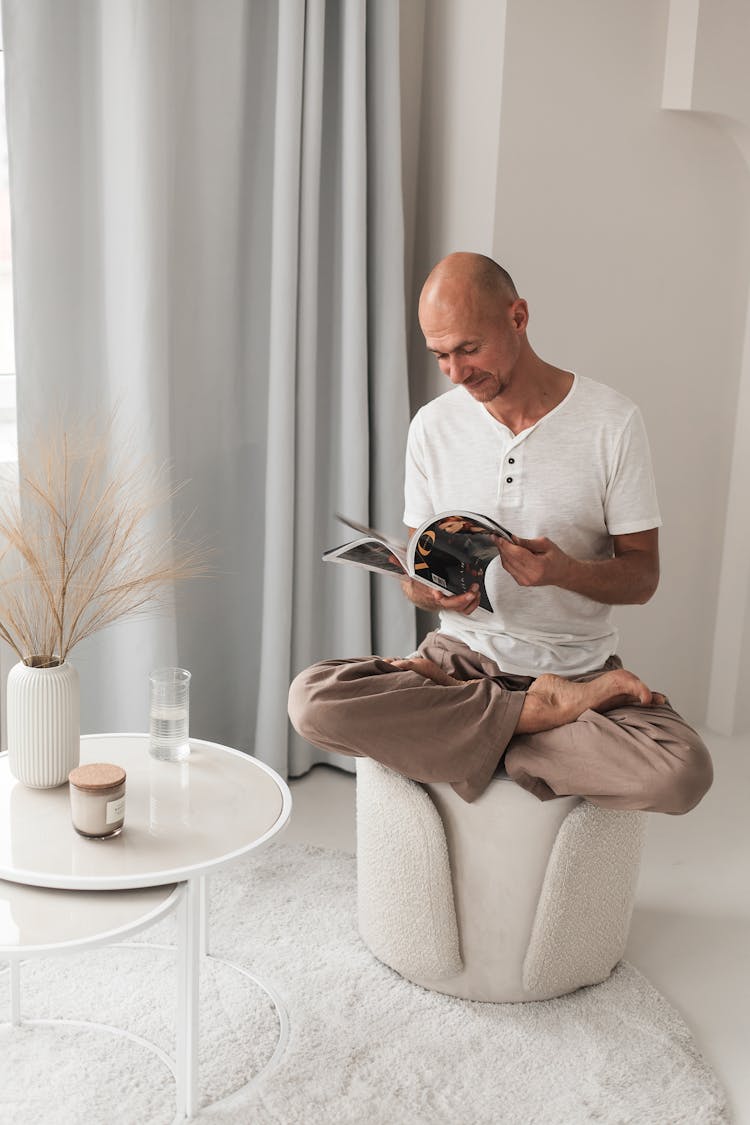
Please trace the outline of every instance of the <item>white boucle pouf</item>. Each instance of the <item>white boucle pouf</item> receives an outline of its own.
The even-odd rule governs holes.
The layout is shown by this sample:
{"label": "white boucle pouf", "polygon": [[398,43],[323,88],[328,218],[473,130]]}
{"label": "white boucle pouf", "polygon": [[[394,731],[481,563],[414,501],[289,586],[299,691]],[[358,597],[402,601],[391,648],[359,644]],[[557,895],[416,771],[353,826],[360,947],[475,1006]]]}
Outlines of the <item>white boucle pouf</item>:
{"label": "white boucle pouf", "polygon": [[419,785],[368,759],[357,760],[357,853],[359,930],[371,952],[403,976],[424,987],[469,999],[500,1002],[548,999],[606,979],[623,954],[632,911],[646,819],[643,813],[602,810],[575,796],[541,802],[504,776],[496,777],[474,803],[465,803],[448,784]]}

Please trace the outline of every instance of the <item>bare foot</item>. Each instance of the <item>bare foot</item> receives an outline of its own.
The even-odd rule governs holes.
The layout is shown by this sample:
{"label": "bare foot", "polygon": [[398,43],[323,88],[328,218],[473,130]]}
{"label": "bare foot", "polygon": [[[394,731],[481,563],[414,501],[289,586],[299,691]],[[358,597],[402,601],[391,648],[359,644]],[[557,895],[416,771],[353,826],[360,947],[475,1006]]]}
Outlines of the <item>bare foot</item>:
{"label": "bare foot", "polygon": [[663,704],[666,698],[660,693],[652,692],[645,683],[632,673],[624,669],[617,669],[584,683],[572,682],[557,676],[545,674],[537,678],[528,690],[516,730],[517,733],[533,733],[574,722],[586,710],[605,712],[616,707],[630,705]]}
{"label": "bare foot", "polygon": [[425,657],[400,658],[385,658],[388,663],[400,670],[411,670],[442,686],[457,686],[467,681],[461,681],[448,674],[436,663]]}

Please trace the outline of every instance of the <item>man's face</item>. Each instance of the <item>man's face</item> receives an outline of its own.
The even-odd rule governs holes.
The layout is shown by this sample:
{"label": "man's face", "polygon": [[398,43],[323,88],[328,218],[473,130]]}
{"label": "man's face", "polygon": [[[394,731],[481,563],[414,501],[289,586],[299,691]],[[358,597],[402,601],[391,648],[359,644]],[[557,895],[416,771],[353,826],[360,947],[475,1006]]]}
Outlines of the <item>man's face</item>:
{"label": "man's face", "polygon": [[420,309],[420,321],[428,350],[436,356],[440,369],[454,384],[463,386],[477,402],[488,403],[504,393],[511,382],[521,347],[522,331],[526,321],[525,302],[519,299],[498,304],[473,300],[467,295],[456,294],[455,299],[438,303],[427,300]]}

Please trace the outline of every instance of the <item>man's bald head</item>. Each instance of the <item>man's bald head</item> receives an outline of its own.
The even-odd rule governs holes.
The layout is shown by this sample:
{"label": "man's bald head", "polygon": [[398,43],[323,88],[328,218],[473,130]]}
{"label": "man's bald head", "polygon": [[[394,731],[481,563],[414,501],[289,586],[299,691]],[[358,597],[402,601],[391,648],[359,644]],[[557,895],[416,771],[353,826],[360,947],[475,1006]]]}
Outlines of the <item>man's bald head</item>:
{"label": "man's bald head", "polygon": [[420,298],[420,309],[455,303],[458,294],[473,304],[495,307],[505,305],[517,299],[519,295],[510,274],[494,260],[484,255],[466,252],[456,252],[442,259],[432,270],[425,281]]}
{"label": "man's bald head", "polygon": [[427,348],[436,358],[441,371],[456,385],[461,385],[479,402],[491,402],[506,392],[518,367],[532,355],[526,336],[528,309],[526,302],[520,298],[509,274],[489,257],[471,253],[453,253],[434,266],[424,285],[419,304],[419,320]]}

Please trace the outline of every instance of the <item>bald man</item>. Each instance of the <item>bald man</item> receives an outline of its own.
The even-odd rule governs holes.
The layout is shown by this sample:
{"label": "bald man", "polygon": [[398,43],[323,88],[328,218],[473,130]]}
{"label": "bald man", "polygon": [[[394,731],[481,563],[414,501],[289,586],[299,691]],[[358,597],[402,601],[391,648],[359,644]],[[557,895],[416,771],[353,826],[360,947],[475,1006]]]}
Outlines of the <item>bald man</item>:
{"label": "bald man", "polygon": [[487,570],[486,585],[494,613],[479,607],[479,589],[451,597],[412,581],[403,582],[405,595],[419,607],[440,612],[440,625],[411,656],[324,661],[303,672],[291,685],[288,712],[297,730],[313,744],[349,755],[369,756],[419,782],[447,781],[467,802],[477,798],[499,767],[541,800],[574,793],[607,808],[684,813],[695,806],[712,783],[712,766],[706,746],[662,696],[624,668],[616,654],[617,633],[610,620],[610,606],[646,603],[655,592],[659,577],[658,534],[660,520],[646,435],[637,406],[610,388],[547,363],[533,351],[527,336],[529,309],[506,270],[485,256],[460,252],[443,259],[430,273],[420,296],[419,319],[427,347],[454,388],[421,409],[411,423],[407,448],[404,521],[411,531],[439,511],[468,510],[490,516],[515,532],[515,542],[496,539],[500,558]]}

